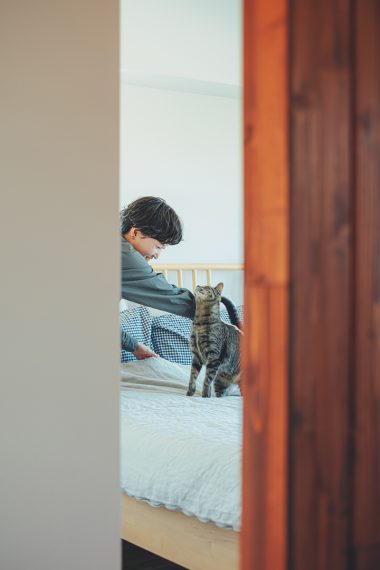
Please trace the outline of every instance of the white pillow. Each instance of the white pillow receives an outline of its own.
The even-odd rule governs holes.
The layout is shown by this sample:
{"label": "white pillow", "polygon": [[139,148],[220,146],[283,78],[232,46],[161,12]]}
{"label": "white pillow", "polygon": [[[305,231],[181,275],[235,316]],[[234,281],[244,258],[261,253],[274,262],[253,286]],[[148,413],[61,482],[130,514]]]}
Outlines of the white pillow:
{"label": "white pillow", "polygon": [[[186,397],[190,376],[191,366],[174,363],[159,357],[154,357],[143,360],[123,363],[120,370],[121,378],[121,385],[122,389],[144,390],[159,392],[168,392],[180,394]],[[205,367],[203,367],[197,379],[195,396],[201,396],[205,372]],[[240,396],[239,386],[233,385],[227,389],[227,394],[231,396]],[[215,396],[213,386],[212,388],[212,396]]]}
{"label": "white pillow", "polygon": [[[155,357],[121,364],[120,375],[121,373],[121,384],[122,388],[142,389],[147,390],[182,393],[185,396],[189,385],[191,367],[187,365],[183,365],[171,362],[159,357]],[[197,395],[201,394],[203,383],[204,369],[197,380]]]}

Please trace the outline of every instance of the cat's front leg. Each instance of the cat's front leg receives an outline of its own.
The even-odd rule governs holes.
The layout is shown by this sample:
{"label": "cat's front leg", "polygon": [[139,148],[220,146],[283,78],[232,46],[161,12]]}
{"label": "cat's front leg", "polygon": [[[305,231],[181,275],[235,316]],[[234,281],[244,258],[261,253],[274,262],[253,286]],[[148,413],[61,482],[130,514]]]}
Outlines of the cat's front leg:
{"label": "cat's front leg", "polygon": [[203,386],[202,397],[208,398],[211,397],[211,387],[219,366],[219,362],[208,362],[206,366],[206,371],[205,378]]}
{"label": "cat's front leg", "polygon": [[191,372],[188,390],[186,395],[189,396],[193,396],[196,390],[196,380],[199,374],[202,367],[202,364],[197,353],[193,352],[192,357],[192,361]]}

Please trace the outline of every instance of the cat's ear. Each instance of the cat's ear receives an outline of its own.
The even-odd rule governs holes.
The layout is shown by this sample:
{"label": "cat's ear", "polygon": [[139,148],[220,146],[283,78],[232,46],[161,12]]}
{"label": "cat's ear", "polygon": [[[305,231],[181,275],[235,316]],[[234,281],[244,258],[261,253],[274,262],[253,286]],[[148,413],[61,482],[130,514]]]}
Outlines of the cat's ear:
{"label": "cat's ear", "polygon": [[218,294],[221,294],[224,286],[225,285],[221,282],[216,285],[215,289]]}

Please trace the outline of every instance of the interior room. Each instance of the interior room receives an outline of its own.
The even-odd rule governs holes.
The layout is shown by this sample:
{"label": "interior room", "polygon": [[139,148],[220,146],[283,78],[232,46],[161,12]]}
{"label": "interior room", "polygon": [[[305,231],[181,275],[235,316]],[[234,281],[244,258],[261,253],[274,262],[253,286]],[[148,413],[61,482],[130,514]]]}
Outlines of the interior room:
{"label": "interior room", "polygon": [[[0,195],[1,294],[0,299],[0,566],[1,570],[179,570],[378,570],[380,566],[380,292],[380,70],[380,12],[378,0],[213,0],[41,0],[25,1],[5,0],[0,3]],[[216,326],[217,345],[205,352]],[[126,328],[131,313],[136,316],[132,328]],[[154,375],[138,374],[149,365]],[[174,499],[172,481],[180,494]]]}
{"label": "interior room", "polygon": [[[167,0],[124,0],[121,5],[120,178],[120,210],[143,196],[161,197],[177,212],[183,222],[183,240],[175,245],[168,245],[157,258],[149,261],[152,268],[171,284],[194,292],[197,285],[211,287],[223,282],[222,301],[226,296],[235,306],[239,319],[243,322],[243,268],[242,107],[242,31],[240,0],[180,2]],[[144,305],[134,301],[134,291],[128,289],[121,302],[120,325],[122,330],[150,348],[158,357],[135,360],[138,355],[122,348],[121,449],[123,568],[147,567],[174,568],[173,564],[162,559],[176,562],[179,568],[237,568],[241,511],[242,397],[225,398],[217,410],[199,399],[207,369],[203,362],[194,398],[186,398],[191,373],[192,357],[190,342],[193,326],[192,319],[176,313],[176,307],[165,306],[166,311],[160,310],[153,300]],[[226,306],[218,301],[217,313],[224,323],[231,323]],[[230,392],[240,396],[239,386],[232,386]],[[122,272],[130,269],[127,261],[122,261]],[[235,332],[238,351],[241,334]]]}

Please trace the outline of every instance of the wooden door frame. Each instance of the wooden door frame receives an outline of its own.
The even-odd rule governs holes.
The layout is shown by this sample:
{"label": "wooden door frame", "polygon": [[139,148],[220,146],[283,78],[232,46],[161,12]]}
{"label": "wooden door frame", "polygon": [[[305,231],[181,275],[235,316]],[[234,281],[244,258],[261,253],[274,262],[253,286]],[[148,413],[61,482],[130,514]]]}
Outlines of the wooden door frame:
{"label": "wooden door frame", "polygon": [[244,424],[243,473],[242,570],[350,570],[370,570],[380,568],[380,496],[378,483],[380,430],[380,169],[380,75],[377,68],[380,43],[380,0],[319,0],[244,0],[244,168],[245,224],[245,333],[243,358]]}
{"label": "wooden door frame", "polygon": [[244,155],[245,279],[245,338],[243,354],[244,391],[243,466],[243,497],[241,545],[241,570],[285,570],[287,558],[288,464],[288,370],[289,339],[288,328],[289,278],[289,174],[288,77],[288,0],[245,0],[243,14],[244,42]]}

